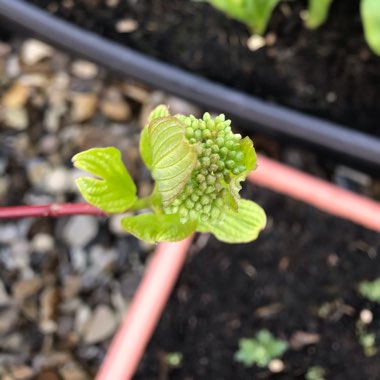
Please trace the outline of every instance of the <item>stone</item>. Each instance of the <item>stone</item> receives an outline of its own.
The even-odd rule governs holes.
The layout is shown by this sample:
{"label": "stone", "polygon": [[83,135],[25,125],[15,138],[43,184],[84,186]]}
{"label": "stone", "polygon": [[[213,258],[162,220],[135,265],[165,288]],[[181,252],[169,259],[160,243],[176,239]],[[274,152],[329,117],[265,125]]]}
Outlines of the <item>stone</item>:
{"label": "stone", "polygon": [[115,100],[105,99],[100,104],[101,111],[105,116],[114,121],[124,121],[130,119],[132,112],[130,105],[122,99]]}
{"label": "stone", "polygon": [[37,63],[43,59],[51,56],[53,52],[52,47],[38,40],[34,39],[27,39],[23,44],[21,48],[21,58],[24,63],[28,65],[33,65]]}
{"label": "stone", "polygon": [[7,292],[3,282],[0,278],[0,306],[3,306],[9,304],[11,300],[10,299],[8,292]]}
{"label": "stone", "polygon": [[64,380],[89,380],[90,378],[78,363],[74,362],[69,362],[59,369],[60,374]]}
{"label": "stone", "polygon": [[8,107],[10,108],[4,108],[3,113],[3,120],[7,127],[20,131],[24,130],[28,127],[29,121],[28,115],[26,109],[22,108],[12,107]]}
{"label": "stone", "polygon": [[17,324],[18,320],[18,312],[16,308],[12,307],[8,307],[0,312],[0,334],[2,335],[8,332]]}
{"label": "stone", "polygon": [[266,45],[266,41],[265,38],[259,35],[255,34],[255,35],[250,36],[247,41],[247,46],[250,51],[256,51],[265,46]]}
{"label": "stone", "polygon": [[89,322],[83,336],[84,341],[88,344],[94,344],[103,341],[111,336],[115,331],[117,327],[117,322],[115,316],[113,312],[108,306],[104,305],[98,305],[92,314],[93,316]]}
{"label": "stone", "polygon": [[70,190],[71,186],[72,178],[70,171],[63,167],[58,167],[51,170],[45,177],[44,184],[47,191],[53,194],[60,194]]}
{"label": "stone", "polygon": [[80,78],[85,79],[91,79],[97,76],[98,72],[98,66],[95,64],[91,62],[83,60],[77,60],[72,63],[71,70],[74,75]]}
{"label": "stone", "polygon": [[91,266],[95,271],[97,273],[105,272],[111,268],[113,263],[117,260],[117,253],[115,249],[106,249],[100,245],[95,245],[90,249],[89,256]]}
{"label": "stone", "polygon": [[85,332],[91,318],[92,313],[90,308],[86,305],[81,304],[80,307],[77,308],[75,316],[74,328],[76,332],[78,332],[82,336]]}
{"label": "stone", "polygon": [[125,18],[127,19],[122,19],[117,21],[116,26],[115,26],[117,31],[120,33],[130,33],[135,31],[139,26],[138,22],[136,20],[129,18]]}
{"label": "stone", "polygon": [[21,334],[16,332],[8,335],[0,340],[0,349],[5,350],[3,351],[18,352],[22,349],[23,342],[23,338]]}
{"label": "stone", "polygon": [[23,280],[20,281],[15,283],[12,290],[13,290],[13,294],[14,298],[18,301],[24,301],[25,299],[34,295],[40,290],[43,284],[42,279],[39,277],[34,277],[29,279]]}
{"label": "stone", "polygon": [[41,159],[35,158],[37,159],[32,159],[28,161],[27,160],[26,167],[27,176],[32,185],[33,185],[37,188],[41,188],[46,176],[51,170],[50,166],[47,162],[42,159]]}
{"label": "stone", "polygon": [[89,93],[73,92],[71,95],[72,104],[71,113],[71,120],[74,122],[82,122],[87,120],[91,118],[94,114],[96,110],[97,104],[97,98],[95,94]]}
{"label": "stone", "polygon": [[33,251],[35,251],[43,253],[47,253],[53,249],[55,244],[54,245],[54,240],[52,236],[46,233],[37,233],[33,238],[31,242],[31,246]]}
{"label": "stone", "polygon": [[91,216],[81,215],[70,217],[64,228],[62,232],[63,239],[67,242],[66,243],[73,247],[83,247],[96,237],[98,230],[98,226],[96,218]]}
{"label": "stone", "polygon": [[34,375],[34,369],[28,366],[22,365],[17,367],[12,368],[10,372],[14,380],[28,380],[32,379]]}
{"label": "stone", "polygon": [[23,84],[19,82],[16,82],[7,90],[3,96],[2,100],[2,104],[4,107],[11,108],[18,108],[23,107],[26,103],[28,99],[29,95],[30,92],[28,87]]}

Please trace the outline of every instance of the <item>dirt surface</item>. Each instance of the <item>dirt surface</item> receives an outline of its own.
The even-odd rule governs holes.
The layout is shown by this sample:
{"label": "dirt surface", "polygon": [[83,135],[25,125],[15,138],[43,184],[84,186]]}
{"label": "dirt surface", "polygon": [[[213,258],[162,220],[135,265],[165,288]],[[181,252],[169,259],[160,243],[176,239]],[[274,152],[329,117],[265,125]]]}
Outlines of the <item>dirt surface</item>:
{"label": "dirt surface", "polygon": [[[379,378],[380,368],[379,354],[368,358],[364,355],[357,333],[357,325],[361,311],[368,308],[373,314],[373,322],[366,327],[367,332],[374,332],[377,337],[376,347],[379,348],[380,328],[380,311],[379,306],[364,299],[358,294],[357,287],[360,281],[374,278],[379,275],[380,255],[380,238],[378,234],[320,212],[311,207],[263,189],[250,189],[249,194],[264,207],[269,217],[268,226],[258,240],[250,244],[229,246],[210,238],[206,243],[203,235],[195,244],[138,372],[136,379],[304,379],[309,367],[320,366],[325,370],[325,380],[375,380]],[[232,359],[241,337],[252,337],[262,328],[269,329],[275,336],[288,341],[289,348],[282,358],[285,368],[281,373],[273,374],[268,369],[246,368]],[[164,353],[179,352],[183,354],[182,366],[170,370],[163,360]],[[308,343],[308,339],[315,339],[316,343]]]}
{"label": "dirt surface", "polygon": [[371,53],[364,40],[359,11],[359,0],[334,0],[327,24],[316,31],[309,31],[303,27],[300,13],[305,9],[306,1],[297,0],[283,3],[276,8],[266,34],[266,46],[256,51],[251,51],[247,48],[248,32],[244,25],[227,18],[207,4],[189,0],[166,1],[160,0],[121,1],[85,0],[59,2],[54,0],[28,0],[58,15],[83,27],[155,57],[211,79],[280,104],[311,114],[323,117],[375,135],[380,136],[378,122],[380,115],[380,59]]}

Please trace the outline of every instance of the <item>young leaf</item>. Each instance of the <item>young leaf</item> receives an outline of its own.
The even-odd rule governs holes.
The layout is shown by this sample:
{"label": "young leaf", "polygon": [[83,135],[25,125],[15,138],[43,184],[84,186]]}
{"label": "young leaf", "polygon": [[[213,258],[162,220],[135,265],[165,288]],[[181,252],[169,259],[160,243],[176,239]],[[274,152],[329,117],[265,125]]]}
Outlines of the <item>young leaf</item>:
{"label": "young leaf", "polygon": [[306,26],[311,29],[317,28],[321,25],[326,21],[332,0],[309,0],[307,15],[305,22]]}
{"label": "young leaf", "polygon": [[255,240],[260,232],[266,225],[266,215],[263,209],[257,204],[249,200],[239,199],[238,204],[238,211],[236,212],[232,210],[225,210],[222,221],[216,220],[210,220],[198,223],[197,231],[202,232],[210,232],[215,235],[216,238],[224,242],[231,243],[240,243],[249,242]]}
{"label": "young leaf", "polygon": [[248,137],[244,137],[240,142],[240,150],[244,155],[244,159],[243,163],[246,168],[246,170],[241,173],[237,175],[232,176],[230,183],[230,187],[231,193],[236,203],[240,199],[239,192],[241,188],[240,182],[245,180],[247,176],[250,172],[256,168],[256,154],[252,140]]}
{"label": "young leaf", "polygon": [[121,154],[119,150],[113,147],[105,148],[94,148],[77,154],[72,158],[73,164],[76,168],[81,169],[99,178],[87,177],[81,177],[76,180],[77,185],[81,193],[87,202],[107,212],[113,213],[122,212],[128,209],[136,200],[136,187],[121,159]]}
{"label": "young leaf", "polygon": [[206,0],[216,8],[222,11],[231,17],[246,24],[251,29],[252,33],[264,34],[264,33],[272,13],[274,9],[281,0]]}
{"label": "young leaf", "polygon": [[149,142],[151,149],[151,162],[152,176],[156,182],[158,191],[162,197],[163,206],[168,206],[182,190],[189,179],[197,161],[197,157],[195,149],[185,138],[184,124],[174,117],[169,116],[153,120],[148,126]]}
{"label": "young leaf", "polygon": [[158,118],[168,116],[170,115],[169,111],[167,106],[161,104],[154,108],[150,114],[148,118],[148,123],[143,129],[141,133],[140,142],[140,153],[143,160],[147,168],[151,169],[152,161],[152,151],[149,140],[149,135],[148,131],[149,123]]}
{"label": "young leaf", "polygon": [[151,169],[152,163],[152,153],[149,138],[148,126],[145,126],[142,131],[140,137],[140,139],[139,148],[142,159],[144,163],[148,169]]}
{"label": "young leaf", "polygon": [[371,49],[378,55],[380,55],[380,4],[379,0],[362,0],[360,6],[362,22],[363,22],[364,32],[366,40]]}
{"label": "young leaf", "polygon": [[195,231],[196,225],[194,221],[181,224],[178,214],[164,215],[166,214],[155,214],[150,213],[146,214],[142,214],[135,216],[124,217],[121,222],[124,229],[138,238],[147,242],[153,243],[165,241],[170,242],[179,241],[184,239],[190,235]]}

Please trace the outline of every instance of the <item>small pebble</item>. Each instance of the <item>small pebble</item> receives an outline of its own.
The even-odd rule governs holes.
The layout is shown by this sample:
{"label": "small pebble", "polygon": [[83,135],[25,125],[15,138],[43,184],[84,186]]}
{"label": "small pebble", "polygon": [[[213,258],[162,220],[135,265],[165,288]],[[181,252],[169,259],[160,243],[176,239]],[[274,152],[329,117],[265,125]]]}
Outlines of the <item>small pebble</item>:
{"label": "small pebble", "polygon": [[365,324],[370,324],[372,322],[373,318],[373,314],[370,310],[366,309],[363,309],[360,313],[360,320]]}
{"label": "small pebble", "polygon": [[71,98],[72,103],[71,116],[71,120],[74,122],[81,122],[85,121],[89,119],[94,115],[97,105],[97,98],[95,94],[91,93],[82,93],[76,92],[78,93],[72,93]]}
{"label": "small pebble", "polygon": [[91,216],[79,215],[70,218],[67,223],[64,227],[62,233],[63,237],[67,244],[74,247],[82,247],[89,243],[97,235],[98,229],[97,219]]}
{"label": "small pebble", "polygon": [[139,26],[138,22],[136,20],[129,18],[125,19],[124,19],[117,21],[116,26],[115,26],[117,31],[120,33],[130,33],[135,31]]}
{"label": "small pebble", "polygon": [[283,371],[285,367],[284,363],[282,360],[278,359],[274,359],[270,361],[268,365],[268,369],[273,373],[279,373]]}
{"label": "small pebble", "polygon": [[32,39],[27,39],[23,44],[21,48],[21,55],[22,61],[28,65],[33,65],[37,63],[43,59],[51,56],[53,52],[52,47],[38,40]]}
{"label": "small pebble", "polygon": [[50,251],[54,248],[54,240],[52,236],[48,234],[44,233],[37,233],[33,238],[31,242],[31,246],[33,250],[38,252],[45,253],[49,252]]}
{"label": "small pebble", "polygon": [[265,46],[266,45],[266,41],[264,37],[255,34],[255,35],[250,36],[247,41],[247,46],[250,51],[256,51]]}
{"label": "small pebble", "polygon": [[94,344],[102,341],[108,338],[113,334],[117,327],[117,322],[114,314],[108,306],[104,305],[98,305],[92,314],[92,317],[84,333],[84,339],[86,343],[90,344]]}
{"label": "small pebble", "polygon": [[72,63],[71,69],[72,73],[78,77],[84,79],[91,79],[97,76],[98,72],[98,66],[95,64],[91,62],[83,60],[77,60]]}

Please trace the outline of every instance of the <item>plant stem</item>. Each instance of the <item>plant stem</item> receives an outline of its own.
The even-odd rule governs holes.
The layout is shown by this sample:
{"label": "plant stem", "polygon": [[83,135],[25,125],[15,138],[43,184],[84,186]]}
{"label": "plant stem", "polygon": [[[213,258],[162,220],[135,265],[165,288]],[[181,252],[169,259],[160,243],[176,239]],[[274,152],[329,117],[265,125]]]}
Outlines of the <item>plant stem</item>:
{"label": "plant stem", "polygon": [[78,215],[80,214],[85,215],[104,216],[107,214],[99,209],[93,206],[86,203],[72,203],[56,204],[52,204],[44,205],[13,206],[9,207],[0,207],[0,219],[11,219],[15,218],[36,217],[56,217],[70,215]]}

